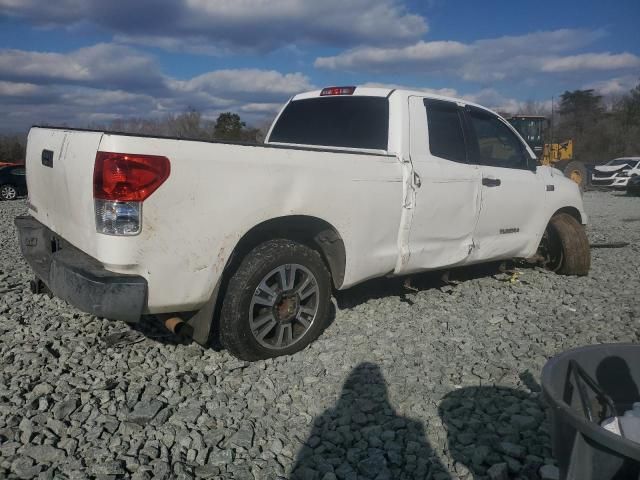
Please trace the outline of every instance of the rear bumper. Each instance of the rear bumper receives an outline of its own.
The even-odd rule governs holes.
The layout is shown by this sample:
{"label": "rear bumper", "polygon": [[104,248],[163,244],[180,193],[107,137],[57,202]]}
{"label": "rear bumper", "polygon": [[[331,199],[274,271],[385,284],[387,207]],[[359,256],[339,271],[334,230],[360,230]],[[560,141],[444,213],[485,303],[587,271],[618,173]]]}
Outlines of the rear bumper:
{"label": "rear bumper", "polygon": [[83,311],[101,317],[129,322],[137,322],[146,306],[148,289],[146,279],[140,276],[118,274],[107,270],[95,259],[74,247],[31,216],[22,216],[15,219],[18,231],[21,250],[24,257],[36,274],[47,286],[53,294]]}

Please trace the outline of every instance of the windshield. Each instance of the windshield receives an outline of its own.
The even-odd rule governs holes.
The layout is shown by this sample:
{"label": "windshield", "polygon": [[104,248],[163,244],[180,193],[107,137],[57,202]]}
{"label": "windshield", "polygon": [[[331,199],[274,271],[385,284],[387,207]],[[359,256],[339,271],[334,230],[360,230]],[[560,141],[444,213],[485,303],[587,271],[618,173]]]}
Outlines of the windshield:
{"label": "windshield", "polygon": [[509,121],[520,134],[528,143],[537,143],[542,141],[542,133],[543,123],[535,119],[514,119]]}
{"label": "windshield", "polygon": [[287,106],[277,121],[269,138],[269,142],[285,143],[331,147],[340,147],[383,150],[387,150],[388,140],[389,106],[388,99],[384,97],[350,96],[335,96],[292,101]]}
{"label": "windshield", "polygon": [[533,150],[539,154],[543,151],[544,142],[543,135],[547,120],[543,117],[513,117],[507,120],[516,130]]}

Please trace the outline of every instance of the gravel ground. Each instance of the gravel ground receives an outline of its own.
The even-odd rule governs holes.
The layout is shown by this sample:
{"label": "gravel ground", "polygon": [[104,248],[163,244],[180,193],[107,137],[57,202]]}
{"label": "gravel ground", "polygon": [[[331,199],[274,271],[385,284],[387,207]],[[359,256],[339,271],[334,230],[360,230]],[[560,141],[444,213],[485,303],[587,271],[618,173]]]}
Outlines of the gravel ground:
{"label": "gravel ground", "polygon": [[[465,270],[449,277],[459,280],[445,284],[428,275],[412,278],[412,291],[399,280],[370,282],[338,295],[335,320],[318,341],[294,356],[247,364],[226,353],[173,342],[163,331],[142,325],[146,338],[121,323],[99,319],[80,312],[57,299],[28,292],[29,269],[19,255],[12,218],[25,211],[25,201],[0,202],[0,478],[195,478],[411,479],[550,478],[558,477],[538,385],[540,371],[547,358],[570,347],[603,342],[640,341],[638,332],[640,277],[640,200],[615,193],[590,192],[585,195],[591,242],[628,241],[626,248],[594,250],[591,276],[571,279],[533,269],[519,269],[520,275]],[[119,332],[134,333],[119,340]]]}

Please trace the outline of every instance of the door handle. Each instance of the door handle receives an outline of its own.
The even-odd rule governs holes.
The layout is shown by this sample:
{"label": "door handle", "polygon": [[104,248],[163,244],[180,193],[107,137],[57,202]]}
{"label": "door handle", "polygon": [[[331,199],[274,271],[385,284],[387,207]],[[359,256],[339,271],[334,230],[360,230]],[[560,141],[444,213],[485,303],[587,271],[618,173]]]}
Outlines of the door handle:
{"label": "door handle", "polygon": [[483,177],[482,180],[482,185],[489,187],[493,187],[500,186],[501,184],[501,180],[496,178],[487,178]]}
{"label": "door handle", "polygon": [[414,185],[418,188],[420,188],[422,184],[421,178],[419,174],[418,173],[414,171],[413,173],[414,179]]}

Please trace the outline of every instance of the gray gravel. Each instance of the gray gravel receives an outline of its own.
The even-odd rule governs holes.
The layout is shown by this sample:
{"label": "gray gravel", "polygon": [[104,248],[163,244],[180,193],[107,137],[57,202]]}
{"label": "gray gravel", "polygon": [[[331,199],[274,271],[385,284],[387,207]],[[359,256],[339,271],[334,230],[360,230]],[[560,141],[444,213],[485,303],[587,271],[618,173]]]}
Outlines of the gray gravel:
{"label": "gray gravel", "polygon": [[297,478],[321,480],[342,479],[558,478],[538,385],[540,369],[549,357],[568,348],[592,343],[639,341],[640,199],[614,193],[588,192],[584,198],[592,221],[588,231],[592,242],[626,241],[632,244],[622,249],[594,249],[592,274],[585,278],[561,277],[534,269],[520,269],[516,276],[492,270],[454,272],[445,285],[432,275],[414,277],[408,290],[401,280],[374,281],[338,295],[335,320],[319,340],[295,356],[248,364],[219,351],[174,342],[160,331],[146,326],[145,336],[112,340],[129,327],[79,312],[58,299],[28,292],[29,271],[18,251],[12,219],[25,211],[25,201],[0,202],[0,478],[226,478],[249,479]]}

